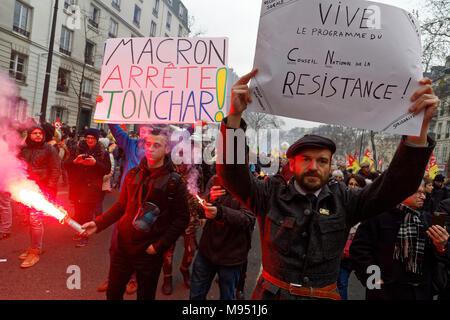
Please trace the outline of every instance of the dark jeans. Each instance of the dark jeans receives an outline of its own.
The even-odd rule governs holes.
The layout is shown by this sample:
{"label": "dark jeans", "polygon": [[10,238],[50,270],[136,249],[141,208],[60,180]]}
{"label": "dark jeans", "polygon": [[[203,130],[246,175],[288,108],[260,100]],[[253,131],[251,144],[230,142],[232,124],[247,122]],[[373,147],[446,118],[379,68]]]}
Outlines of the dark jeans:
{"label": "dark jeans", "polygon": [[238,282],[236,290],[238,291],[242,291],[243,293],[245,286],[246,275],[248,264],[248,260],[246,260],[242,266],[241,274],[240,275],[239,282]]}
{"label": "dark jeans", "polygon": [[114,254],[111,261],[108,283],[107,296],[107,300],[123,300],[123,296],[126,289],[126,286],[133,272],[136,272],[137,282],[137,300],[155,300],[157,285],[163,262],[163,255],[161,254],[150,255],[143,253],[139,255],[133,256],[128,255],[119,248]]}
{"label": "dark jeans", "polygon": [[[197,248],[198,247],[195,235],[195,233],[190,234],[183,234],[184,240],[184,248],[185,248],[181,266],[182,269],[187,270],[191,264]],[[175,242],[164,254],[164,259],[163,270],[164,276],[171,276],[172,274],[173,255],[175,247]]]}
{"label": "dark jeans", "polygon": [[191,280],[190,297],[191,300],[206,300],[206,297],[210,289],[212,282],[217,272],[219,278],[220,300],[235,300],[235,295],[237,283],[238,283],[242,267],[242,264],[235,266],[224,266],[212,264],[198,252],[194,261]]}
{"label": "dark jeans", "polygon": [[348,281],[351,273],[351,269],[350,271],[345,268],[341,267],[339,273],[338,279],[337,281],[337,285],[339,293],[341,296],[342,300],[348,300]]}

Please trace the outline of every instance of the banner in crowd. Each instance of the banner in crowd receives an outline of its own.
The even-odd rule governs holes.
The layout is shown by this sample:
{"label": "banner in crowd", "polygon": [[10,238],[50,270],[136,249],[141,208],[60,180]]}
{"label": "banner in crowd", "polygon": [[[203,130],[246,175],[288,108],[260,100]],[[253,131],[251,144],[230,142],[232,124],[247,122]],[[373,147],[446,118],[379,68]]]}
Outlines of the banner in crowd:
{"label": "banner in crowd", "polygon": [[165,38],[151,37],[149,38],[115,38],[109,39],[105,42],[98,97],[94,118],[95,122],[120,123],[193,123],[199,120],[203,120],[209,123],[221,121],[225,115],[225,108],[228,50],[228,38]]}
{"label": "banner in crowd", "polygon": [[362,162],[368,162],[369,164],[370,171],[375,171],[374,159],[373,158],[372,154],[369,149],[366,149],[365,153],[363,157]]}
{"label": "banner in crowd", "polygon": [[360,0],[313,0],[309,1],[287,0],[283,1],[263,0],[254,63],[259,71],[251,81],[252,101],[248,110],[295,118],[398,134],[419,135],[424,112],[416,116],[407,111],[411,105],[410,98],[419,86],[418,82],[422,77],[419,23],[412,15],[403,9],[379,3]]}
{"label": "banner in crowd", "polygon": [[358,172],[360,170],[360,166],[355,153],[355,157],[354,157],[350,154],[348,154],[346,162],[346,165],[347,169],[351,169],[354,174]]}
{"label": "banner in crowd", "polygon": [[432,153],[432,154],[426,168],[425,172],[425,176],[430,178],[433,179],[434,179],[437,174],[439,174],[439,170],[434,153]]}

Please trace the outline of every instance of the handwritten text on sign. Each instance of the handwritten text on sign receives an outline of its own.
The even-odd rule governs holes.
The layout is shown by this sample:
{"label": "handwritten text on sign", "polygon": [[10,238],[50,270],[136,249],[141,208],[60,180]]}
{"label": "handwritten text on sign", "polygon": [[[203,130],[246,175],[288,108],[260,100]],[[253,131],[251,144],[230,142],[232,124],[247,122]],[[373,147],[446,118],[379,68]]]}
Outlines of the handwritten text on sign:
{"label": "handwritten text on sign", "polygon": [[142,123],[190,123],[200,120],[211,122],[220,122],[224,116],[223,110],[226,93],[227,62],[228,42],[226,38],[153,38],[122,38],[108,39],[105,44],[99,94],[94,119],[99,122]]}
{"label": "handwritten text on sign", "polygon": [[421,48],[417,22],[412,15],[402,9],[374,2],[358,0],[344,0],[340,1],[322,0],[301,1],[289,0],[263,0],[254,65],[260,69],[251,84],[253,100],[248,110],[308,120],[394,133],[418,135],[423,118],[423,113],[415,117],[407,111],[411,103],[409,99],[418,86],[418,80],[422,78],[421,67]]}

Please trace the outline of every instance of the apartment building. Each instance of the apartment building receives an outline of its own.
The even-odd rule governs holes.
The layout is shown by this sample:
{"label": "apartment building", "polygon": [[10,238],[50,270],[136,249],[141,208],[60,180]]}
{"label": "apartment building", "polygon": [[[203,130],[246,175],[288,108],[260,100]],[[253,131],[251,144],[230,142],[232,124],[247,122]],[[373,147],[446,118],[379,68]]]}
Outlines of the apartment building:
{"label": "apartment building", "polygon": [[[59,118],[70,126],[78,124],[79,129],[84,126],[97,127],[102,126],[93,122],[93,118],[101,70],[103,49],[106,39],[116,37],[185,37],[189,35],[188,12],[181,0],[58,0],[58,5],[48,99],[46,111],[46,121],[52,122]],[[12,106],[4,106],[11,117],[19,119],[30,117],[38,119],[40,115],[49,46],[50,42],[54,6],[56,1],[28,0],[3,0],[0,12],[0,72],[8,73],[19,87],[19,103]]]}

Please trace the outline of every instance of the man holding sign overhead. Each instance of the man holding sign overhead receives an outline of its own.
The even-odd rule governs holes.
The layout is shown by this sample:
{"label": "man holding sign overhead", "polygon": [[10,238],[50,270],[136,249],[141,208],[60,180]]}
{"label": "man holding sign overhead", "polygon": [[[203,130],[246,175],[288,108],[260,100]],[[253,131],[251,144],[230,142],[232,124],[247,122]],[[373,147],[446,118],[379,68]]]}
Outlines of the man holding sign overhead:
{"label": "man holding sign overhead", "polygon": [[[259,67],[237,81],[232,90],[230,112],[222,122],[218,152],[217,172],[223,186],[236,198],[256,215],[260,226],[263,270],[253,294],[253,299],[341,299],[336,287],[341,257],[350,227],[398,204],[417,190],[435,142],[427,136],[429,124],[440,102],[433,92],[430,79],[420,79],[420,58],[410,54],[420,50],[420,41],[417,37],[413,18],[398,9],[365,1],[324,1],[286,1],[269,4],[263,2],[254,66]],[[246,151],[244,145],[245,137],[246,123],[240,118],[250,102],[249,110],[311,120],[353,126],[361,125],[376,130],[407,134],[402,138],[389,168],[371,184],[359,190],[348,189],[341,183],[328,180],[331,160],[337,148],[333,140],[315,135],[306,135],[295,142],[286,152],[293,177],[286,186],[278,180],[269,178],[262,182],[253,177],[243,156]],[[382,23],[368,26],[369,8],[384,17]],[[383,47],[383,57],[366,56],[365,63],[358,59],[358,54],[363,51],[369,54],[379,50]],[[374,114],[372,122],[360,120],[368,114]],[[342,111],[345,106],[353,107],[350,113]],[[401,88],[399,77],[404,78],[406,85]],[[404,47],[398,45],[400,40],[404,41]],[[395,109],[396,113],[381,111]],[[398,34],[399,30],[405,30],[406,34]],[[252,78],[252,91],[248,87]],[[389,48],[389,60],[385,55]],[[384,94],[380,95],[382,86]]]}
{"label": "man holding sign overhead", "polygon": [[[240,149],[224,137],[231,134],[238,136],[247,128],[241,117],[251,99],[250,92],[247,84],[258,71],[257,68],[243,77],[233,86],[230,112],[221,125],[221,138],[218,151],[222,153],[223,164],[217,163],[217,171],[225,188],[257,216],[261,231],[263,271],[252,297],[258,299],[281,299],[312,298],[341,299],[336,289],[340,258],[349,229],[358,222],[375,215],[395,205],[416,191],[421,180],[427,163],[435,144],[433,140],[427,137],[429,123],[436,111],[440,101],[433,93],[430,80],[425,78],[420,81],[421,86],[412,96],[409,111],[416,114],[425,111],[420,137],[403,137],[395,155],[388,170],[373,183],[360,190],[348,190],[339,183],[328,183],[328,175],[332,156],[336,149],[334,142],[326,138],[313,135],[307,135],[299,139],[288,149],[287,156],[290,162],[290,168],[294,175],[287,186],[274,179],[267,179],[263,184],[253,177],[246,164],[240,164],[236,161],[240,153],[245,152],[244,148]],[[231,153],[236,156],[228,160]]]}

